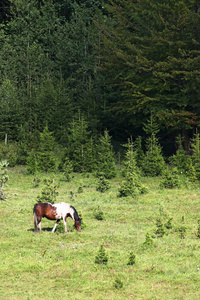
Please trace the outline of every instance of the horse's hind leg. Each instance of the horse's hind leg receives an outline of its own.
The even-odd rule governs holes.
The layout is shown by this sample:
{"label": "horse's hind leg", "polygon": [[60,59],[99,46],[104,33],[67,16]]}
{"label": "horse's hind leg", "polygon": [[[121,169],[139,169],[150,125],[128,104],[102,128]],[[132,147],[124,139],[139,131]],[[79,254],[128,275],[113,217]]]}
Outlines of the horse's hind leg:
{"label": "horse's hind leg", "polygon": [[38,224],[38,225],[40,232],[42,231],[41,224],[41,219]]}
{"label": "horse's hind leg", "polygon": [[38,227],[36,226],[39,226],[40,231],[42,231],[41,226],[41,218],[35,217],[34,222],[35,229],[35,233],[38,233]]}
{"label": "horse's hind leg", "polygon": [[52,233],[56,231],[55,230],[57,226],[60,221],[61,220],[57,220],[57,221],[54,226],[52,230]]}

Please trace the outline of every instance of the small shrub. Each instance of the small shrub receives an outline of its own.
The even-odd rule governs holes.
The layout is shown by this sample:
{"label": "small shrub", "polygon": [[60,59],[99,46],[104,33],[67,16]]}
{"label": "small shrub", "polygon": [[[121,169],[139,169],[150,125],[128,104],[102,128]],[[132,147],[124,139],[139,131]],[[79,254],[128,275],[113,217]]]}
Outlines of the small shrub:
{"label": "small shrub", "polygon": [[18,147],[16,143],[9,144],[11,143],[6,144],[0,143],[0,160],[4,160],[9,161],[9,165],[10,167],[14,167],[17,163],[18,155]]}
{"label": "small shrub", "polygon": [[173,188],[180,187],[181,183],[179,177],[177,168],[173,168],[170,172],[169,168],[164,171],[163,172],[161,181],[159,186],[162,188],[168,188],[172,189]]}
{"label": "small shrub", "polygon": [[99,205],[98,207],[94,209],[94,217],[98,220],[103,220],[104,218],[104,214]]}
{"label": "small shrub", "polygon": [[196,167],[191,164],[193,163],[191,163],[188,171],[187,172],[187,178],[188,178],[190,182],[194,183],[197,182],[198,178],[197,177],[197,172],[195,168]]}
{"label": "small shrub", "polygon": [[53,133],[49,132],[47,125],[39,135],[39,143],[36,148],[31,150],[28,154],[27,163],[28,169],[27,167],[27,172],[34,175],[37,170],[41,170],[46,172],[55,170],[56,165],[56,161],[55,156],[53,151],[55,144]]}
{"label": "small shrub", "polygon": [[72,162],[70,161],[68,157],[65,157],[63,161],[60,165],[59,168],[63,174],[63,179],[61,180],[65,181],[70,182],[72,178],[73,166]]}
{"label": "small shrub", "polygon": [[143,173],[147,176],[157,176],[161,175],[165,167],[165,163],[164,158],[162,154],[162,149],[159,143],[158,139],[155,135],[155,133],[151,133],[150,137],[146,139],[146,146],[147,150],[145,154],[144,159],[142,163],[142,169]]}
{"label": "small shrub", "polygon": [[29,156],[27,158],[27,173],[30,174],[36,174],[36,172],[40,169],[39,166],[38,159],[37,155],[33,149],[29,154]]}
{"label": "small shrub", "polygon": [[134,265],[136,260],[136,255],[132,252],[130,252],[129,259],[127,265]]}
{"label": "small shrub", "polygon": [[156,222],[157,229],[155,230],[155,234],[159,237],[163,237],[165,233],[164,225],[163,224],[160,219],[157,219]]}
{"label": "small shrub", "polygon": [[103,173],[105,178],[108,179],[114,178],[116,175],[116,166],[115,161],[114,154],[112,150],[111,142],[111,138],[108,133],[108,131],[105,131],[103,136],[100,137],[99,143],[97,146],[97,177],[99,173]]}
{"label": "small shrub", "polygon": [[78,188],[77,193],[83,193],[83,184],[81,182],[80,185]]}
{"label": "small shrub", "polygon": [[96,190],[101,192],[103,193],[110,188],[110,185],[108,180],[102,175],[99,177],[99,180],[96,187]]}
{"label": "small shrub", "polygon": [[197,238],[200,238],[200,219],[198,220],[198,224],[197,233],[196,234]]}
{"label": "small shrub", "polygon": [[65,227],[63,222],[61,221],[60,221],[57,226],[56,228],[56,232],[59,233],[65,233]]}
{"label": "small shrub", "polygon": [[144,243],[142,243],[146,246],[152,245],[153,244],[153,240],[148,232],[146,234],[146,238]]}
{"label": "small shrub", "polygon": [[95,263],[98,264],[107,264],[108,260],[108,257],[105,251],[105,247],[104,249],[103,245],[101,245],[98,253],[95,258]]}
{"label": "small shrub", "polygon": [[42,190],[41,195],[36,198],[38,198],[38,202],[47,202],[54,203],[56,199],[56,197],[58,194],[57,190],[56,192],[57,187],[54,182],[55,181],[50,179],[46,179],[44,180],[45,186]]}
{"label": "small shrub", "polygon": [[36,175],[33,180],[32,182],[34,187],[35,188],[39,186],[40,180],[37,176],[38,175]]}
{"label": "small shrub", "polygon": [[70,198],[73,199],[75,195],[73,191],[70,190]]}
{"label": "small shrub", "polygon": [[169,218],[165,224],[165,226],[168,230],[172,229],[172,219],[174,218]]}
{"label": "small shrub", "polygon": [[120,194],[118,195],[121,197],[134,196],[138,196],[136,195],[142,194],[147,192],[147,188],[141,183],[136,173],[129,173],[126,175],[126,179],[118,189]]}
{"label": "small shrub", "polygon": [[182,216],[182,224],[178,229],[178,230],[180,234],[180,238],[183,239],[185,238],[186,230],[186,228],[184,224],[184,216]]}
{"label": "small shrub", "polygon": [[0,194],[0,198],[1,200],[5,200],[4,190],[4,186],[5,184],[8,180],[9,176],[7,175],[7,171],[6,167],[9,165],[7,161],[5,160],[3,161],[1,161],[0,164],[0,189],[1,187]]}
{"label": "small shrub", "polygon": [[85,223],[81,212],[79,212],[79,217],[81,220],[81,230],[85,228],[86,226],[86,224]]}
{"label": "small shrub", "polygon": [[186,152],[183,147],[183,137],[182,137],[179,135],[176,140],[176,142],[178,146],[178,151],[177,149],[176,154],[171,157],[170,156],[170,161],[177,169],[185,174],[189,170],[191,162],[191,157],[186,154]]}
{"label": "small shrub", "polygon": [[123,288],[123,284],[122,280],[118,277],[117,277],[114,282],[113,284],[114,288],[119,289]]}

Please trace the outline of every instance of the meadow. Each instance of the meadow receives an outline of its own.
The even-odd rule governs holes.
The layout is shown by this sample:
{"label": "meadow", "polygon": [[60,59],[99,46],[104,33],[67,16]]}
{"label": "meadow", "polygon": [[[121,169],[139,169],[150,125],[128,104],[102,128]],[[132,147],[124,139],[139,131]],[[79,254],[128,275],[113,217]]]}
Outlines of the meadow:
{"label": "meadow", "polygon": [[[200,185],[183,187],[178,189],[159,189],[160,178],[141,178],[142,182],[148,187],[149,192],[136,198],[128,197],[118,197],[118,189],[123,177],[119,176],[111,181],[111,188],[104,193],[96,191],[96,183],[97,179],[90,174],[75,174],[70,182],[60,181],[60,174],[54,174],[54,180],[59,184],[57,202],[64,201],[73,205],[82,216],[85,226],[80,233],[76,231],[70,218],[67,219],[68,233],[50,232],[56,222],[42,219],[42,233],[34,234],[33,217],[33,207],[43,186],[42,179],[53,176],[52,174],[37,174],[42,181],[36,189],[33,185],[34,175],[26,175],[23,168],[9,168],[9,180],[5,186],[6,201],[0,201],[0,214],[1,218],[0,235],[0,299],[80,299],[196,299],[200,297],[199,285],[200,277],[200,240],[197,235],[200,206]],[[165,228],[165,234],[160,238],[156,233],[156,222],[159,218],[164,225],[171,218],[171,228]],[[102,244],[109,259],[107,264],[98,264],[94,261]],[[136,257],[135,265],[128,265],[130,252],[134,253]],[[98,220],[93,213],[99,209],[103,212],[103,220]],[[147,233],[149,233],[151,243],[147,243]],[[80,193],[79,186],[83,187]],[[118,287],[117,282],[122,283]]]}

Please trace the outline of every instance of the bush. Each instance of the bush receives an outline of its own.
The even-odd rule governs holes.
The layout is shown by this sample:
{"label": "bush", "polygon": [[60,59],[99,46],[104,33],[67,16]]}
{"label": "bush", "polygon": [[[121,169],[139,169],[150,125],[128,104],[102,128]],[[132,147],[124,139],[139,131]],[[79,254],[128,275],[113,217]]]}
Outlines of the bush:
{"label": "bush", "polygon": [[63,222],[61,221],[60,221],[57,226],[56,228],[56,232],[59,233],[65,233],[65,227]]}
{"label": "bush", "polygon": [[99,205],[98,207],[94,209],[94,217],[98,220],[103,220],[104,219],[104,215],[102,210],[101,209]]}
{"label": "bush", "polygon": [[6,144],[1,143],[0,146],[0,160],[5,160],[9,161],[9,165],[10,167],[14,167],[17,163],[18,157],[18,147],[16,143],[9,144],[9,143],[5,145]]}
{"label": "bush", "polygon": [[143,244],[146,246],[149,246],[153,244],[153,240],[148,232],[147,231],[145,238],[146,238]]}
{"label": "bush", "polygon": [[156,223],[157,229],[155,230],[155,234],[159,237],[163,237],[165,233],[165,229],[163,224],[159,218],[156,220]]}
{"label": "bush", "polygon": [[187,155],[185,150],[183,148],[182,142],[182,137],[179,135],[176,140],[178,147],[178,151],[177,149],[176,154],[171,157],[170,158],[170,163],[176,168],[180,171],[184,173],[184,174],[188,172],[190,168],[190,166],[192,162],[191,157]]}
{"label": "bush", "polygon": [[68,157],[65,157],[59,167],[60,171],[63,173],[63,177],[62,180],[65,181],[70,182],[72,177],[73,168],[73,164],[72,163],[69,159]]}
{"label": "bush", "polygon": [[146,151],[144,159],[142,163],[142,167],[143,173],[147,176],[157,176],[161,175],[165,166],[165,162],[163,157],[161,147],[158,142],[158,140],[155,136],[153,133],[151,137],[147,139],[147,151]]}
{"label": "bush", "polygon": [[98,182],[96,188],[96,190],[101,192],[103,193],[109,189],[110,187],[109,181],[102,175],[100,177],[99,175]]}
{"label": "bush", "polygon": [[177,167],[170,170],[167,168],[163,173],[161,181],[159,185],[162,188],[168,188],[172,189],[173,188],[180,187],[181,183],[178,173]]}
{"label": "bush", "polygon": [[0,193],[0,200],[5,200],[4,190],[4,186],[6,182],[7,182],[9,177],[8,177],[7,173],[7,169],[6,169],[8,165],[8,163],[5,159],[4,161],[1,161],[0,164],[0,190],[1,188]]}
{"label": "bush", "polygon": [[27,159],[27,163],[28,167],[27,169],[28,173],[33,174],[39,170],[45,171],[45,172],[54,170],[56,165],[56,160],[53,151],[55,143],[53,136],[51,132],[50,133],[47,126],[46,126],[43,131],[44,132],[40,133],[39,139],[39,143],[37,148],[30,151]]}
{"label": "bush", "polygon": [[107,264],[108,260],[108,258],[104,248],[103,245],[101,245],[98,253],[95,258],[95,263],[100,264]]}
{"label": "bush", "polygon": [[113,285],[116,289],[120,289],[123,288],[123,284],[122,280],[118,277],[117,277],[114,282]]}
{"label": "bush", "polygon": [[54,183],[54,180],[48,179],[46,179],[44,180],[45,186],[42,190],[41,195],[36,198],[38,198],[38,202],[45,202],[54,203],[56,199],[56,197],[58,194],[57,190],[56,192],[57,187]]}
{"label": "bush", "polygon": [[136,173],[129,173],[126,175],[126,179],[119,188],[119,196],[122,197],[132,196],[134,197],[140,194],[146,193],[147,192],[147,188],[143,185],[142,184],[139,179]]}
{"label": "bush", "polygon": [[134,265],[136,260],[136,255],[132,252],[130,252],[129,259],[127,265]]}
{"label": "bush", "polygon": [[99,143],[99,144],[97,147],[97,177],[99,174],[103,174],[103,175],[106,179],[110,179],[115,177],[116,175],[116,167],[115,162],[114,155],[112,151],[111,142],[111,138],[106,130],[104,133],[104,136],[101,136]]}
{"label": "bush", "polygon": [[197,238],[200,238],[200,219],[198,220],[198,224],[197,233],[196,234]]}

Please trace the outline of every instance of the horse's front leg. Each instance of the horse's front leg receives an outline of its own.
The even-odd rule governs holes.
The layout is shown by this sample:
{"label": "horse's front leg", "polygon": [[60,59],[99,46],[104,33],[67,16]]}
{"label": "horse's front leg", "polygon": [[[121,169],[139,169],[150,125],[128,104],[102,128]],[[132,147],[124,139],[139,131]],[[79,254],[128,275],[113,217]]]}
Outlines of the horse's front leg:
{"label": "horse's front leg", "polygon": [[61,220],[57,220],[52,230],[52,233],[56,231],[55,230],[57,226],[60,221]]}
{"label": "horse's front leg", "polygon": [[67,227],[66,218],[67,217],[63,218],[63,222],[65,227],[65,233],[67,233]]}

